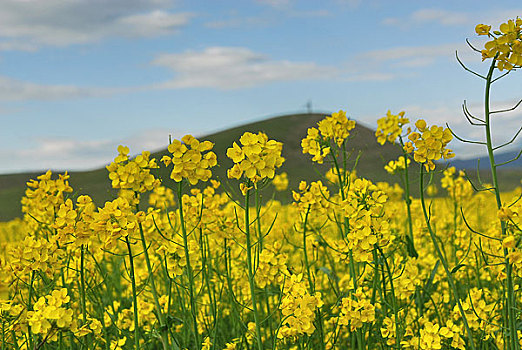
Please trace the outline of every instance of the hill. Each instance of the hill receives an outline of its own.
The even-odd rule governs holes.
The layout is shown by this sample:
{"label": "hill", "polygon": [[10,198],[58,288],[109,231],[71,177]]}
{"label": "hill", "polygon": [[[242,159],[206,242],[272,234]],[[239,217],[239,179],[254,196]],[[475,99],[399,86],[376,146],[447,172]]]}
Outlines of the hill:
{"label": "hill", "polygon": [[[495,155],[496,162],[500,164],[500,163],[507,162],[513,160],[515,160],[502,166],[503,169],[522,169],[522,156],[519,156],[517,160],[516,158],[521,151],[518,150],[514,151],[496,152]],[[459,169],[467,169],[476,170],[478,164],[481,170],[489,169],[490,165],[489,162],[489,158],[486,156],[482,156],[484,157],[465,159],[460,159],[452,160],[451,163],[454,166]]]}
{"label": "hill", "polygon": [[[213,171],[214,176],[223,181],[226,177],[226,170],[232,166],[231,160],[226,157],[226,151],[245,131],[256,132],[263,131],[272,139],[283,142],[283,155],[286,159],[281,170],[288,173],[290,181],[289,188],[296,188],[301,180],[311,181],[318,178],[318,171],[324,174],[330,166],[326,164],[320,165],[312,163],[309,155],[302,154],[301,139],[305,137],[309,127],[315,126],[318,121],[324,118],[324,114],[296,114],[277,117],[232,128],[199,138],[201,140],[208,140],[215,143],[214,150],[217,155],[219,165]],[[369,178],[375,181],[381,181],[389,178],[383,169],[383,164],[390,159],[395,158],[399,155],[398,148],[388,145],[380,147],[375,140],[374,131],[358,123],[356,127],[352,132],[352,138],[349,143],[353,152],[352,161],[360,150],[361,156],[357,169],[358,174]],[[37,177],[38,173],[0,175],[0,220],[6,220],[20,215],[20,199],[24,192],[26,183],[29,179]],[[78,172],[71,172],[70,184],[78,194],[90,194],[98,205],[113,198],[115,191],[111,189],[106,170],[103,168],[92,171]],[[164,150],[151,155],[159,160],[168,151]],[[168,172],[162,170],[159,175],[168,182]],[[290,195],[286,194],[285,200],[290,200]]]}
{"label": "hill", "polygon": [[[231,160],[226,157],[226,151],[245,131],[256,132],[263,131],[272,139],[283,142],[283,156],[287,159],[279,172],[287,172],[290,180],[289,189],[296,189],[301,180],[314,181],[319,178],[319,173],[323,174],[330,168],[328,164],[318,165],[312,162],[309,155],[302,154],[301,139],[305,137],[309,127],[315,126],[318,121],[324,118],[324,114],[292,114],[273,118],[240,126],[211,134],[203,137],[199,137],[200,140],[208,140],[215,143],[214,150],[218,158],[218,166],[213,169],[214,177],[223,182],[227,182],[226,172],[232,165]],[[389,160],[397,158],[401,153],[397,147],[389,144],[382,146],[377,143],[372,129],[358,123],[352,132],[348,146],[351,156],[348,165],[352,165],[359,153],[360,157],[357,167],[357,174],[375,182],[380,181],[397,182],[396,178],[389,175],[384,171],[383,167]],[[28,180],[37,177],[38,173],[0,175],[0,222],[21,216],[21,209],[20,200],[25,190],[25,185]],[[106,168],[96,170],[70,173],[70,183],[76,194],[89,194],[99,206],[105,202],[114,198],[116,191],[111,189]],[[505,176],[501,173],[500,182],[505,186],[501,189],[508,190],[520,184],[520,171],[511,171]],[[168,178],[169,172],[163,168],[159,173],[166,186],[170,186],[174,183]],[[287,192],[278,195],[278,199],[287,202],[291,201],[291,193]],[[416,194],[417,190],[416,177],[412,175],[412,195]],[[153,154],[155,158],[160,159],[168,151],[164,150]],[[480,176],[484,181],[488,181],[487,171],[483,171]],[[271,194],[271,188],[265,192],[265,198],[269,198]],[[238,188],[232,184],[232,188]]]}

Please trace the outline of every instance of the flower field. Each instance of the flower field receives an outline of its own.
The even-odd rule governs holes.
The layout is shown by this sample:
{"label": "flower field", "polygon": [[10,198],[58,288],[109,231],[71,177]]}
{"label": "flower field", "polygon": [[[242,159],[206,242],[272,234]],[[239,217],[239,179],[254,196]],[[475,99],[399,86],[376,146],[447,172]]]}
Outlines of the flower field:
{"label": "flower field", "polygon": [[[227,155],[233,162],[226,179],[213,178],[212,169],[219,163],[211,143],[187,135],[170,143],[166,157],[153,159],[148,151],[132,158],[128,147],[120,146],[113,162],[107,166],[108,180],[120,195],[98,207],[87,194],[79,193],[69,185],[69,175],[48,172],[29,182],[22,202],[23,218],[0,223],[0,349],[353,349],[519,349],[522,345],[521,298],[522,264],[522,187],[510,193],[499,192],[494,154],[496,147],[491,140],[491,114],[488,97],[492,82],[522,66],[522,20],[518,18],[502,24],[498,32],[485,25],[477,25],[476,34],[489,37],[481,56],[490,63],[488,74],[483,77],[486,87],[486,108],[481,118],[464,111],[471,126],[482,128],[490,160],[493,183],[470,183],[465,173],[438,163],[453,158],[451,144],[457,137],[450,128],[427,124],[422,118],[411,122],[404,112],[387,114],[378,120],[375,136],[380,144],[393,143],[404,155],[383,165],[401,184],[374,183],[357,175],[357,168],[348,168],[350,133],[356,124],[343,110],[326,117],[302,137],[302,150],[313,163],[326,164],[331,168],[323,178],[288,189],[288,176],[278,171],[285,160],[281,154],[284,145],[266,134],[246,132],[228,148]],[[278,191],[292,191],[293,202],[289,205],[263,195],[271,185]],[[172,187],[156,175],[159,167],[168,168]],[[441,183],[433,181],[434,172],[443,172]],[[412,198],[413,187],[419,190],[420,198]]]}

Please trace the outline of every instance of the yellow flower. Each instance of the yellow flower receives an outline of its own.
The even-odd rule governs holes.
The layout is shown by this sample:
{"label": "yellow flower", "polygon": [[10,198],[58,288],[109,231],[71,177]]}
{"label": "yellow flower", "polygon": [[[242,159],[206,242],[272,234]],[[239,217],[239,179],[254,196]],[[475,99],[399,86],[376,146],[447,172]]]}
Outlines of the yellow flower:
{"label": "yellow flower", "polygon": [[415,124],[419,132],[411,132],[408,137],[410,142],[406,143],[404,147],[405,151],[409,153],[414,152],[414,160],[419,163],[423,163],[427,171],[431,171],[435,169],[435,165],[434,161],[441,159],[448,159],[454,157],[454,155],[450,149],[446,148],[447,144],[451,141],[453,137],[450,130],[446,128],[435,126],[428,127],[425,121],[420,118]]}
{"label": "yellow flower", "polygon": [[279,175],[276,175],[273,180],[272,183],[277,191],[283,191],[287,189],[288,187],[289,179],[288,181],[288,176],[286,172],[284,172]]}
{"label": "yellow flower", "polygon": [[117,340],[112,340],[110,345],[110,349],[113,350],[122,350],[124,346],[126,343],[127,338],[125,337],[124,337]]}
{"label": "yellow flower", "polygon": [[482,51],[482,58],[483,60],[495,57],[497,63],[496,68],[500,70],[511,70],[522,66],[522,20],[517,17],[516,20],[511,19],[500,25],[499,31],[493,31],[494,36],[490,32],[491,27],[481,24],[477,25],[475,29],[478,35],[487,35],[493,38],[487,42],[486,42]]}
{"label": "yellow flower", "polygon": [[[322,164],[325,158],[330,152],[333,145],[340,147],[348,137],[350,135],[350,131],[355,128],[356,122],[348,119],[344,111],[340,110],[340,111],[329,116],[317,123],[317,128],[310,128],[308,129],[306,138],[302,139],[301,144],[303,150],[303,154],[309,154],[313,156],[312,161]],[[334,141],[331,146],[330,141]]]}
{"label": "yellow flower", "polygon": [[383,145],[387,141],[391,143],[395,142],[398,137],[402,134],[404,125],[409,123],[409,119],[404,118],[405,112],[401,111],[398,115],[393,115],[389,109],[385,117],[381,118],[377,121],[378,126],[375,135],[379,144]]}
{"label": "yellow flower", "polygon": [[478,24],[475,28],[476,33],[479,35],[488,35],[491,29],[491,26],[482,24]]}
{"label": "yellow flower", "polygon": [[232,178],[239,179],[243,176],[252,181],[256,182],[265,178],[274,178],[275,174],[275,169],[280,167],[285,159],[281,156],[282,148],[282,143],[273,140],[269,140],[266,134],[262,133],[254,134],[246,131],[240,138],[241,147],[235,141],[232,147],[227,150],[227,155],[234,163],[233,167],[227,171],[228,178]]}
{"label": "yellow flower", "polygon": [[315,310],[321,307],[323,304],[321,297],[321,293],[317,293],[312,296],[307,291],[306,283],[302,281],[302,274],[292,275],[289,280],[287,279],[283,293],[283,297],[279,307],[285,320],[278,334],[279,338],[295,337],[305,334],[309,336],[316,330],[313,324],[315,317]]}
{"label": "yellow flower", "polygon": [[150,152],[146,151],[143,152],[134,159],[129,160],[128,156],[129,148],[120,145],[118,148],[119,155],[115,158],[113,162],[106,167],[109,172],[109,178],[112,182],[112,188],[127,189],[136,192],[142,193],[150,190],[159,185],[159,180],[154,177],[150,172],[150,170],[158,167],[154,158],[150,160]]}
{"label": "yellow flower", "polygon": [[515,248],[516,246],[516,241],[515,237],[511,235],[512,236],[507,236],[507,237],[503,239],[502,243],[502,247],[505,248]]}
{"label": "yellow flower", "polygon": [[164,155],[161,160],[166,166],[173,164],[173,168],[169,177],[177,182],[181,182],[183,179],[187,179],[191,185],[195,185],[200,181],[207,182],[212,175],[211,168],[217,165],[217,158],[215,153],[211,151],[213,144],[209,141],[201,142],[191,135],[184,135],[181,140],[175,140],[168,146],[168,150],[171,154],[171,156]]}

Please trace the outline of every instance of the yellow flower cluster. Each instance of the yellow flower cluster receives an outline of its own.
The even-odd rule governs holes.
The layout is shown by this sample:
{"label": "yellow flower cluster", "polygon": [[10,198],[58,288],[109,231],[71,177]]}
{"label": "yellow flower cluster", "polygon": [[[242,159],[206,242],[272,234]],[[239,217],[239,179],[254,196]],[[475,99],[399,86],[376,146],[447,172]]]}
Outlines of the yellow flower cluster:
{"label": "yellow flower cluster", "polygon": [[345,111],[341,110],[340,111],[329,116],[318,122],[318,128],[322,138],[328,140],[334,140],[338,147],[340,147],[350,134],[350,131],[355,128],[356,122],[347,118]]}
{"label": "yellow flower cluster", "polygon": [[501,220],[505,222],[506,228],[506,236],[503,241],[503,248],[507,248],[510,251],[508,255],[511,262],[516,263],[515,267],[519,275],[522,275],[522,252],[520,249],[520,237],[522,237],[522,201],[519,200],[519,197],[513,199],[511,203],[505,205],[498,210],[497,217]]}
{"label": "yellow flower cluster", "polygon": [[307,132],[307,137],[302,140],[301,145],[303,150],[303,154],[309,154],[313,156],[312,160],[322,165],[324,158],[330,154],[331,149],[327,142],[322,139],[318,129],[314,128],[309,128]]}
{"label": "yellow flower cluster", "polygon": [[[491,297],[490,293],[486,290],[481,289],[474,287],[469,290],[468,297],[461,303],[464,310],[470,327],[475,330],[482,330],[491,329],[492,325],[486,320],[491,320],[491,314],[496,306],[494,302],[487,303]],[[454,311],[456,318],[460,317],[460,313],[455,305]]]}
{"label": "yellow flower cluster", "polygon": [[30,180],[27,184],[25,195],[22,199],[22,212],[26,214],[30,213],[33,219],[30,221],[32,225],[30,229],[34,229],[38,226],[37,222],[50,225],[54,220],[54,215],[64,200],[64,195],[73,191],[68,181],[70,177],[67,172],[62,175],[58,175],[58,179],[52,179],[52,173],[50,170],[43,174],[37,177],[37,180]]}
{"label": "yellow flower cluster", "polygon": [[388,220],[384,215],[384,205],[387,200],[387,196],[376,185],[365,179],[357,178],[350,187],[345,200],[340,203],[342,209],[350,224],[350,230],[347,234],[347,247],[353,251],[353,256],[356,261],[364,261],[368,262],[373,260],[372,252],[375,244],[379,243],[380,247],[388,244],[391,239],[390,228]]}
{"label": "yellow flower cluster", "polygon": [[323,306],[323,302],[321,298],[321,292],[314,295],[310,295],[307,290],[306,283],[302,279],[302,274],[294,275],[286,282],[281,303],[279,307],[284,318],[283,325],[278,334],[278,338],[294,338],[304,334],[309,336],[313,334],[315,330],[313,322],[315,318],[315,311]]}
{"label": "yellow flower cluster", "polygon": [[[186,268],[187,262],[183,243],[180,239],[179,241],[168,241],[158,248],[158,252],[165,255],[165,261],[167,270],[171,278],[182,275]],[[188,245],[189,257],[191,264],[191,268],[196,271],[200,269],[201,262],[197,258],[197,254],[199,254],[200,247],[194,239],[188,239]]]}
{"label": "yellow flower cluster", "polygon": [[240,179],[243,175],[250,180],[254,182],[267,178],[273,179],[275,175],[275,169],[280,167],[285,160],[281,155],[283,143],[273,140],[269,140],[267,135],[261,132],[254,134],[246,131],[240,138],[241,147],[235,141],[232,147],[227,149],[227,156],[232,160],[234,164],[232,168],[228,170],[227,174],[229,178]]}
{"label": "yellow flower cluster", "polygon": [[59,290],[55,290],[49,295],[39,298],[37,302],[34,304],[33,311],[27,311],[27,320],[29,325],[34,333],[46,335],[50,335],[49,340],[57,340],[57,333],[50,334],[51,329],[64,330],[72,328],[76,324],[73,321],[73,310],[66,306],[70,300],[67,289],[63,288]]}
{"label": "yellow flower cluster", "polygon": [[416,288],[421,286],[423,282],[419,273],[419,263],[422,263],[416,258],[409,258],[403,259],[401,257],[397,259],[402,261],[396,261],[397,268],[393,274],[394,282],[394,287],[396,296],[401,300],[406,301],[410,299],[415,292],[418,289]]}
{"label": "yellow flower cluster", "polygon": [[188,229],[192,230],[197,227],[202,228],[202,227],[214,231],[219,231],[222,227],[224,217],[222,213],[221,207],[229,201],[226,193],[216,193],[216,189],[220,186],[219,182],[213,180],[213,185],[207,187],[202,191],[199,189],[191,189],[191,195],[185,194],[182,197],[183,206],[185,222]]}
{"label": "yellow flower cluster", "polygon": [[288,257],[286,254],[278,252],[281,250],[281,242],[275,242],[271,245],[266,245],[259,255],[259,262],[255,277],[256,283],[259,288],[262,288],[273,283],[277,285],[282,285],[285,278],[289,273],[286,264]]}
{"label": "yellow flower cluster", "polygon": [[340,110],[340,111],[325,118],[317,123],[317,128],[310,128],[308,129],[306,138],[302,139],[301,145],[303,150],[303,154],[309,154],[313,156],[312,160],[321,164],[323,163],[325,157],[330,153],[331,149],[330,141],[333,141],[339,148],[350,135],[350,131],[355,128],[356,122],[347,118],[345,111]]}
{"label": "yellow flower cluster", "polygon": [[277,191],[285,191],[288,187],[289,182],[287,173],[285,172],[282,173],[278,175],[275,175],[274,179],[273,179],[272,183]]}
{"label": "yellow flower cluster", "polygon": [[444,177],[441,180],[441,187],[447,190],[448,193],[453,200],[463,203],[462,201],[467,199],[471,197],[473,193],[473,188],[470,182],[466,179],[465,174],[461,169],[458,173],[458,175],[455,167],[450,167],[443,172]]}
{"label": "yellow flower cluster", "polygon": [[395,183],[392,185],[386,182],[377,182],[376,184],[377,188],[383,192],[387,196],[390,201],[396,201],[401,199],[403,195],[404,191],[402,187],[399,184]]}
{"label": "yellow flower cluster", "polygon": [[156,159],[150,159],[150,152],[146,151],[131,160],[128,155],[129,151],[129,148],[121,145],[117,148],[119,155],[106,167],[109,172],[109,179],[111,179],[113,188],[126,189],[141,193],[151,190],[159,185],[160,181],[153,176],[150,172],[150,169],[157,168]]}
{"label": "yellow flower cluster", "polygon": [[365,297],[365,293],[360,288],[355,292],[353,297],[349,296],[342,299],[339,320],[339,325],[349,326],[352,332],[362,327],[364,323],[371,323],[375,321],[375,306],[371,304],[370,300]]}
{"label": "yellow flower cluster", "polygon": [[324,213],[328,210],[330,205],[329,201],[330,195],[327,187],[323,185],[321,181],[312,182],[309,186],[305,181],[301,181],[299,185],[299,192],[292,191],[294,202],[293,204],[297,206],[301,212],[306,213],[309,209],[311,212]]}
{"label": "yellow flower cluster", "polygon": [[482,51],[482,58],[483,60],[496,57],[497,67],[500,71],[505,70],[511,70],[522,66],[522,19],[517,17],[501,24],[498,31],[491,31],[491,26],[482,24],[477,25],[475,30],[478,35],[486,35],[493,39],[485,43],[485,47]]}
{"label": "yellow flower cluster", "polygon": [[161,209],[171,208],[175,206],[175,199],[173,190],[164,186],[157,186],[152,191],[149,196],[149,204],[156,208]]}
{"label": "yellow flower cluster", "polygon": [[409,166],[411,162],[409,158],[405,161],[405,157],[404,156],[400,156],[397,160],[392,160],[387,163],[384,168],[389,174],[395,174],[398,170],[402,170],[406,169],[406,164]]}
{"label": "yellow flower cluster", "polygon": [[139,216],[134,213],[130,204],[127,200],[121,197],[118,197],[113,201],[105,203],[104,207],[98,209],[98,211],[93,214],[93,220],[90,225],[91,229],[97,233],[105,249],[111,250],[120,238],[130,235],[138,229],[138,218],[144,216],[143,211]]}
{"label": "yellow flower cluster", "polygon": [[22,244],[16,245],[11,252],[10,266],[15,274],[21,276],[29,276],[32,271],[40,271],[51,277],[54,271],[54,267],[63,256],[63,251],[59,249],[55,239],[47,240],[43,238],[37,239],[31,236],[26,236],[22,242]]}
{"label": "yellow flower cluster", "polygon": [[419,132],[411,132],[408,137],[410,141],[405,144],[405,151],[409,153],[414,152],[414,160],[419,163],[424,163],[426,170],[430,171],[435,169],[435,165],[434,161],[441,159],[448,159],[454,157],[451,149],[446,148],[447,144],[451,141],[453,137],[449,129],[433,125],[429,128],[424,120],[419,119],[415,124]]}
{"label": "yellow flower cluster", "polygon": [[62,246],[72,243],[76,246],[81,246],[83,243],[87,245],[91,242],[89,238],[93,235],[93,231],[90,226],[92,222],[94,213],[96,207],[90,197],[85,195],[77,197],[76,208],[74,208],[73,202],[70,198],[61,204],[58,211],[54,222],[51,226],[56,230],[58,243]]}
{"label": "yellow flower cluster", "polygon": [[355,180],[357,176],[357,172],[355,169],[352,171],[344,171],[344,169],[339,169],[339,171],[334,167],[332,167],[326,172],[325,177],[331,184],[339,184],[339,177],[338,172],[339,172],[341,176],[340,176],[343,181],[349,183],[350,183]]}
{"label": "yellow flower cluster", "polygon": [[179,182],[186,178],[193,186],[200,181],[208,181],[212,175],[211,168],[217,165],[217,157],[215,153],[211,151],[214,145],[209,141],[205,141],[201,142],[190,135],[184,135],[181,140],[175,140],[168,146],[168,150],[173,156],[163,156],[161,160],[167,168],[171,163],[173,166],[170,176],[174,181]]}
{"label": "yellow flower cluster", "polygon": [[110,350],[123,350],[123,348],[127,341],[127,338],[125,337],[115,340],[112,340],[110,346]]}
{"label": "yellow flower cluster", "polygon": [[378,126],[375,135],[379,144],[383,145],[387,141],[393,144],[402,133],[403,131],[402,127],[410,122],[408,118],[404,118],[405,113],[403,110],[396,115],[391,114],[389,109],[386,116],[377,120]]}
{"label": "yellow flower cluster", "polygon": [[425,350],[437,350],[442,349],[440,331],[440,327],[438,324],[427,321],[424,325],[423,329],[420,330],[420,334],[419,341],[420,349]]}

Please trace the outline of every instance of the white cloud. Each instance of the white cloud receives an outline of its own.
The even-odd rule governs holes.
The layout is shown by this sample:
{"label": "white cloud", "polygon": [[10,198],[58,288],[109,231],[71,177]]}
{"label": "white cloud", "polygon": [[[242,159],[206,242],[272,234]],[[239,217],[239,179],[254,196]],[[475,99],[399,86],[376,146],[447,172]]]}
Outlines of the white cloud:
{"label": "white cloud", "polygon": [[267,5],[274,8],[279,9],[286,8],[290,6],[292,2],[292,0],[257,0],[257,2],[262,4]]}
{"label": "white cloud", "polygon": [[122,29],[126,31],[121,34],[128,36],[152,36],[163,35],[171,33],[175,30],[186,25],[191,15],[186,13],[170,13],[160,10],[156,10],[149,13],[129,16],[121,18],[117,23],[122,26]]}
{"label": "white cloud", "polygon": [[166,67],[173,71],[175,75],[173,79],[157,86],[159,88],[185,88],[202,87],[222,89],[230,89],[250,87],[267,83],[281,81],[313,80],[318,79],[330,79],[338,73],[338,68],[318,65],[312,62],[296,62],[285,60],[274,60],[262,54],[256,53],[246,48],[236,47],[210,47],[200,51],[188,51],[183,53],[161,54],[151,63],[155,65]]}
{"label": "white cloud", "polygon": [[395,74],[389,73],[375,72],[369,71],[371,72],[355,72],[349,75],[345,78],[345,80],[353,82],[374,81],[386,81],[391,80],[395,78]]}
{"label": "white cloud", "polygon": [[510,19],[515,19],[517,16],[521,18],[522,11],[522,7],[520,8],[512,8],[508,10],[499,10],[486,13],[482,12],[478,13],[474,16],[473,24],[482,23],[492,25],[493,29],[497,29],[500,24]]}
{"label": "white cloud", "polygon": [[393,17],[384,19],[383,24],[392,26],[407,27],[413,25],[432,23],[444,26],[456,26],[468,24],[470,20],[469,15],[458,12],[453,12],[440,9],[420,9],[410,14],[406,17],[402,18]]}
{"label": "white cloud", "polygon": [[404,17],[392,17],[384,19],[382,23],[386,25],[404,28],[426,24],[436,24],[444,27],[463,26],[473,26],[480,22],[487,24],[492,24],[494,27],[508,19],[514,19],[522,13],[522,9],[499,10],[487,12],[476,12],[470,11],[465,13],[434,8],[428,8],[424,9],[420,9],[409,14]]}
{"label": "white cloud", "polygon": [[386,49],[374,50],[357,55],[354,59],[354,65],[358,62],[364,62],[365,65],[370,65],[374,67],[379,67],[386,63],[390,66],[385,69],[389,71],[390,67],[401,68],[420,68],[432,65],[439,60],[449,60],[456,61],[454,52],[458,51],[461,60],[471,59],[479,57],[466,45],[467,44],[448,44],[421,46],[399,47],[394,47]]}
{"label": "white cloud", "polygon": [[332,12],[329,11],[324,9],[320,9],[316,10],[298,11],[296,10],[289,14],[293,17],[307,18],[320,17],[327,17],[332,16]]}
{"label": "white cloud", "polygon": [[402,18],[394,17],[384,19],[383,24],[392,26],[396,26],[404,28],[415,25],[431,23],[443,26],[455,26],[466,25],[470,22],[472,17],[468,14],[459,12],[455,12],[439,9],[421,9],[411,13],[407,16]]}
{"label": "white cloud", "polygon": [[70,138],[44,138],[38,139],[29,147],[19,150],[0,150],[0,161],[7,165],[2,171],[7,172],[34,171],[44,171],[48,169],[59,170],[88,170],[103,167],[113,160],[117,153],[117,146],[121,144],[129,147],[131,155],[135,155],[145,151],[157,151],[168,147],[169,133],[173,139],[178,139],[184,134],[178,130],[158,129],[144,130],[137,134],[118,140],[103,139],[99,140],[81,140]]}
{"label": "white cloud", "polygon": [[451,26],[467,24],[470,20],[469,16],[463,13],[455,12],[448,11],[439,9],[422,9],[412,13],[410,17],[412,21],[419,23],[427,23],[431,22],[445,26]]}
{"label": "white cloud", "polygon": [[171,13],[172,0],[48,0],[44,1],[36,0],[21,1],[17,0],[2,0],[0,4],[0,49],[31,49],[45,45],[66,45],[92,42],[111,37],[144,37],[168,34],[175,32],[187,24],[193,14],[187,13]]}
{"label": "white cloud", "polygon": [[215,29],[230,28],[244,27],[259,26],[266,26],[270,24],[271,20],[266,17],[249,17],[240,16],[226,19],[223,19],[212,21],[205,23],[206,27]]}
{"label": "white cloud", "polygon": [[107,88],[85,87],[81,87],[70,85],[47,85],[17,80],[0,76],[0,101],[16,101],[39,100],[56,100],[74,98],[105,96],[120,93],[136,91],[141,88]]}

